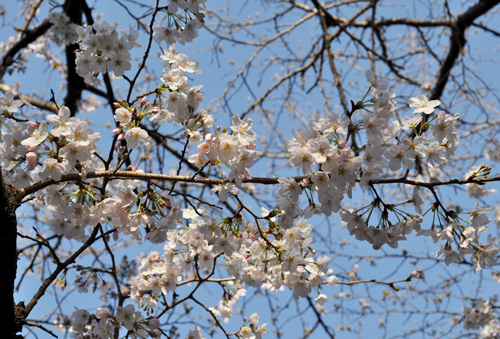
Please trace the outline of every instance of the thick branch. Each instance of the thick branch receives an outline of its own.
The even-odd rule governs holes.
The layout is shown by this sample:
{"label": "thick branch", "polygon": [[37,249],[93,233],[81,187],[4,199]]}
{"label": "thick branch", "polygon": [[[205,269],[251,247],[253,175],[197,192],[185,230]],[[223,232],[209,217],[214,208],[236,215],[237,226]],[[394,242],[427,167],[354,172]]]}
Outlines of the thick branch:
{"label": "thick branch", "polygon": [[451,24],[452,32],[450,39],[450,45],[448,53],[440,68],[438,77],[434,88],[431,93],[430,100],[439,99],[442,94],[449,77],[452,68],[461,53],[466,41],[465,36],[465,30],[473,24],[474,20],[488,12],[492,8],[498,4],[500,0],[480,0],[478,3],[471,7],[464,13],[458,16],[456,20]]}
{"label": "thick branch", "polygon": [[[109,170],[105,171],[87,172],[86,178],[130,179],[147,181],[154,180],[177,181],[216,185],[230,182],[230,179],[221,179],[187,176],[160,174],[125,171],[115,171]],[[406,184],[430,188],[436,186],[451,185],[455,184],[462,185],[471,183],[482,184],[489,182],[493,182],[500,181],[500,176],[488,178],[480,178],[454,179],[444,181],[430,182],[425,182],[410,180],[405,177],[399,178],[373,180],[369,182],[372,184],[389,184],[393,183]],[[41,181],[28,187],[19,190],[21,196],[23,197],[36,192],[46,187],[63,182],[79,181],[83,181],[82,175],[78,173],[62,175],[61,180],[57,182],[50,178]],[[266,185],[271,185],[278,184],[278,177],[267,178],[261,177],[247,177],[242,180],[243,183],[254,183]],[[299,176],[293,177],[297,182],[309,176]],[[357,179],[358,182],[362,179]]]}
{"label": "thick branch", "polygon": [[26,47],[33,42],[39,37],[45,34],[52,25],[47,19],[38,26],[32,29],[25,32],[24,37],[17,42],[6,52],[2,58],[0,65],[0,79],[2,79],[6,72],[8,67],[14,63],[15,57],[19,51]]}

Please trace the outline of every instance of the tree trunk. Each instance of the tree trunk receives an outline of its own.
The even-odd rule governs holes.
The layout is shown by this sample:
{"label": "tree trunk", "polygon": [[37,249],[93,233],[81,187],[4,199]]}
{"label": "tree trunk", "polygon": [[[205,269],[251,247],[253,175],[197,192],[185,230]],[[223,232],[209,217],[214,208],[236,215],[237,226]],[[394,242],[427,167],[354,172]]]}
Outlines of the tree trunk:
{"label": "tree trunk", "polygon": [[2,230],[0,233],[0,257],[3,263],[3,267],[2,272],[4,276],[1,283],[2,289],[2,293],[0,293],[0,314],[3,314],[5,334],[7,334],[6,338],[23,338],[16,334],[21,331],[24,320],[24,308],[22,304],[16,305],[14,301],[14,290],[17,266],[17,249],[16,245],[17,231],[17,222],[15,212],[16,208],[20,205],[20,196],[18,190],[4,183],[2,171],[0,169],[0,217]]}

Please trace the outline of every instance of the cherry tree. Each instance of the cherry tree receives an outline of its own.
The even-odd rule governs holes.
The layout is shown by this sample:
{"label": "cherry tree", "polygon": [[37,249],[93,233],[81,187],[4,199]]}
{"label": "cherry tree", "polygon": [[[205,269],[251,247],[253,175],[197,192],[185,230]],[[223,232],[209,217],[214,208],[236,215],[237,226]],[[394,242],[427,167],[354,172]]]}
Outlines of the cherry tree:
{"label": "cherry tree", "polygon": [[67,0],[62,3],[37,0],[2,7],[4,37],[0,67],[1,156],[0,203],[4,230],[0,239],[7,284],[1,303],[8,338],[47,336],[81,338],[197,338],[326,337],[377,336],[474,337],[493,338],[500,336],[497,299],[500,211],[496,189],[500,176],[498,81],[492,76],[499,44],[497,1],[405,3],[355,0],[336,2],[277,0],[221,3],[201,0],[87,2]]}

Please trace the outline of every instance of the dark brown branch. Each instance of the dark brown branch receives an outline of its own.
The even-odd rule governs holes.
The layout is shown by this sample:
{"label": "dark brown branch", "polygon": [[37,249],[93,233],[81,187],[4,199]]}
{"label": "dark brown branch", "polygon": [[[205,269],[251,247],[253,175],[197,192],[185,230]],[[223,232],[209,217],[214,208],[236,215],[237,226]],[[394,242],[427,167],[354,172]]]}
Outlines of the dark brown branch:
{"label": "dark brown branch", "polygon": [[[66,96],[64,99],[64,105],[68,107],[71,113],[71,116],[75,116],[81,101],[83,90],[86,86],[83,78],[78,75],[76,71],[76,51],[80,46],[76,43],[66,45],[65,50],[67,69],[67,91]],[[72,23],[80,25],[82,24],[82,18],[83,8],[81,3],[85,3],[85,1],[66,0],[64,7],[65,14],[67,15]]]}
{"label": "dark brown branch", "polygon": [[39,37],[45,34],[52,25],[47,19],[38,26],[30,30],[24,32],[24,37],[18,41],[6,52],[2,58],[0,65],[0,79],[2,79],[6,72],[9,66],[10,66],[14,63],[16,54],[33,42]]}
{"label": "dark brown branch", "polygon": [[[231,182],[227,179],[207,178],[188,176],[171,175],[125,171],[115,171],[110,170],[106,171],[87,172],[86,178],[91,179],[91,178],[124,179],[131,179],[147,181],[154,180],[176,181],[216,185]],[[461,185],[472,183],[479,184],[500,181],[500,176],[488,178],[479,178],[455,179],[433,182],[426,182],[410,180],[405,177],[388,179],[371,180],[369,184],[405,184],[429,188],[437,186],[452,185],[456,184]],[[61,180],[57,182],[50,178],[41,181],[23,189],[18,190],[21,197],[25,197],[44,188],[61,182],[82,181],[83,179],[80,173],[62,175]],[[261,177],[247,177],[242,180],[243,183],[254,183],[266,185],[271,185],[278,184],[278,177],[267,178]],[[298,176],[292,178],[298,182],[308,176]],[[362,179],[357,179],[358,183]]]}
{"label": "dark brown branch", "polygon": [[473,24],[474,20],[483,15],[499,3],[500,3],[500,0],[481,0],[464,13],[458,16],[457,19],[452,22],[450,26],[452,30],[449,43],[450,44],[448,53],[441,65],[435,87],[432,91],[430,96],[430,100],[439,99],[441,96],[448,80],[453,66],[461,53],[466,42],[465,35],[465,30]]}

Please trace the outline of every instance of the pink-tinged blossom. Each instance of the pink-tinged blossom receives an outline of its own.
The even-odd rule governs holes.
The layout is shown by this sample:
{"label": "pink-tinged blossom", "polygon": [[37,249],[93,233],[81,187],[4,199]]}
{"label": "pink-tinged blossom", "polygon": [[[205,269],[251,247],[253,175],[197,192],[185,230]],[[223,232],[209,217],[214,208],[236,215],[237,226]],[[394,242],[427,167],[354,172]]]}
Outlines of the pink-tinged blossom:
{"label": "pink-tinged blossom", "polygon": [[475,254],[471,256],[472,262],[474,266],[474,270],[476,271],[484,269],[488,265],[495,265],[498,261],[498,256],[500,249],[497,245],[498,245],[498,240],[491,235],[493,234],[489,234],[487,239],[487,243],[479,246],[480,248]]}
{"label": "pink-tinged blossom", "polygon": [[131,122],[132,118],[132,114],[129,109],[121,107],[117,109],[116,108],[114,119],[122,125],[126,125]]}
{"label": "pink-tinged blossom", "polygon": [[496,224],[497,228],[500,228],[500,206],[496,206],[493,211],[493,220]]}
{"label": "pink-tinged blossom", "polygon": [[51,158],[44,160],[42,169],[40,172],[40,177],[43,179],[50,177],[51,177],[56,181],[60,181],[61,177],[65,172],[65,166],[56,159]]}
{"label": "pink-tinged blossom", "polygon": [[483,226],[487,224],[491,221],[488,217],[487,214],[491,213],[491,208],[490,208],[486,206],[479,207],[477,201],[473,209],[470,213],[470,219],[471,225],[472,227],[476,227]]}
{"label": "pink-tinged blossom", "polygon": [[72,322],[72,326],[74,331],[81,333],[84,331],[84,326],[88,323],[90,319],[90,315],[88,311],[80,309],[77,309],[77,310],[73,312],[71,316]]}
{"label": "pink-tinged blossom", "polygon": [[392,92],[388,91],[383,93],[376,98],[375,104],[373,110],[373,114],[378,117],[385,119],[387,121],[393,116],[395,111],[397,107],[397,103],[394,99],[396,95]]}
{"label": "pink-tinged blossom", "polygon": [[232,123],[231,130],[232,128],[233,134],[238,138],[238,142],[245,147],[256,140],[256,133],[250,129],[252,129],[253,121],[249,118],[242,120],[237,114],[233,114],[231,119]]}
{"label": "pink-tinged blossom", "polygon": [[186,25],[183,29],[181,33],[182,41],[181,39],[180,43],[187,42],[192,42],[194,38],[198,37],[198,30],[202,27],[202,23],[199,20],[195,19],[191,19]]}
{"label": "pink-tinged blossom", "polygon": [[45,141],[48,136],[48,127],[47,122],[43,121],[38,128],[39,129],[34,130],[31,136],[25,140],[24,139],[21,143],[22,145],[36,149],[36,147]]}
{"label": "pink-tinged blossom", "polygon": [[0,96],[0,111],[6,111],[10,113],[12,113],[17,112],[20,107],[22,106],[23,102],[21,99],[14,99],[14,95],[13,93],[9,91],[10,92],[5,92],[3,96]]}
{"label": "pink-tinged blossom", "polygon": [[118,322],[123,323],[123,325],[126,329],[130,330],[134,329],[134,322],[141,320],[142,316],[140,312],[135,312],[135,308],[134,305],[130,304],[124,307],[120,306],[117,307],[117,311],[115,317]]}
{"label": "pink-tinged blossom", "polygon": [[459,114],[452,115],[444,113],[445,112],[440,112],[436,118],[434,122],[430,127],[431,132],[439,143],[443,143],[447,140],[452,140],[456,138],[456,123],[459,117]]}
{"label": "pink-tinged blossom", "polygon": [[414,109],[413,113],[416,113],[431,114],[435,111],[435,107],[439,106],[442,103],[438,100],[433,100],[429,101],[425,95],[421,94],[420,94],[416,97],[415,97],[410,98],[410,101],[409,106]]}
{"label": "pink-tinged blossom", "polygon": [[312,177],[311,180],[313,183],[312,187],[316,189],[320,195],[327,191],[329,187],[330,178],[328,174],[321,171],[317,171]]}
{"label": "pink-tinged blossom", "polygon": [[108,62],[107,61],[108,67],[106,68],[112,69],[115,75],[118,76],[123,76],[125,71],[129,70],[131,69],[130,54],[128,51],[124,51],[126,52],[117,53],[113,54],[110,58]]}
{"label": "pink-tinged blossom", "polygon": [[322,163],[326,161],[327,157],[333,153],[334,149],[330,147],[330,143],[328,139],[322,135],[318,137],[313,139],[308,140],[308,150],[316,163]]}
{"label": "pink-tinged blossom", "polygon": [[194,154],[190,156],[189,155],[188,161],[198,167],[203,167],[207,162],[207,160],[203,154],[201,154],[197,153],[199,154]]}
{"label": "pink-tinged blossom", "polygon": [[393,171],[397,171],[403,166],[409,169],[414,168],[414,162],[415,158],[413,152],[408,152],[411,142],[410,138],[404,136],[401,140],[400,144],[391,146],[386,150],[384,155],[389,161],[389,169]]}
{"label": "pink-tinged blossom", "polygon": [[310,152],[304,148],[295,148],[293,149],[289,149],[290,154],[289,165],[292,167],[297,167],[302,166],[303,175],[304,174],[306,174],[310,172],[313,164],[313,158]]}
{"label": "pink-tinged blossom", "polygon": [[436,252],[436,257],[438,258],[445,257],[445,264],[448,265],[451,263],[459,263],[462,259],[463,255],[461,255],[457,252],[451,249],[452,248],[446,248],[446,247]]}
{"label": "pink-tinged blossom", "polygon": [[378,117],[374,114],[366,113],[363,122],[363,126],[365,129],[368,140],[368,142],[378,142],[384,135],[387,128],[387,124],[385,119]]}
{"label": "pink-tinged blossom", "polygon": [[84,162],[90,159],[91,155],[91,150],[89,146],[81,142],[76,142],[72,141],[65,146],[60,150],[60,156],[67,160],[70,167],[72,167],[78,162]]}
{"label": "pink-tinged blossom", "polygon": [[291,178],[283,177],[278,179],[278,181],[281,185],[279,189],[279,193],[278,194],[284,197],[288,197],[293,201],[298,201],[298,199],[302,192],[302,190],[300,186],[295,179]]}
{"label": "pink-tinged blossom", "polygon": [[69,136],[72,132],[72,128],[79,120],[74,117],[70,117],[71,113],[68,107],[62,106],[59,110],[57,115],[51,115],[47,116],[47,120],[52,127],[51,131],[52,135],[57,137],[62,136]]}
{"label": "pink-tinged blossom", "polygon": [[150,145],[148,140],[149,136],[147,132],[143,129],[139,127],[134,127],[126,132],[125,134],[125,138],[128,142],[128,147],[132,149],[137,147],[139,144],[146,147]]}
{"label": "pink-tinged blossom", "polygon": [[388,91],[388,82],[385,80],[378,79],[371,71],[367,70],[365,73],[366,78],[369,83],[372,90],[372,94],[379,93],[383,93],[387,91]]}
{"label": "pink-tinged blossom", "polygon": [[446,161],[446,149],[443,147],[435,143],[428,145],[426,149],[426,154],[427,162],[430,167],[437,167],[442,164]]}
{"label": "pink-tinged blossom", "polygon": [[204,339],[204,338],[200,329],[198,325],[195,325],[195,329],[194,330],[190,330],[187,335],[186,339]]}
{"label": "pink-tinged blossom", "polygon": [[238,150],[239,146],[236,137],[229,135],[225,133],[221,133],[219,137],[219,160],[224,163],[227,163],[233,160],[238,154]]}
{"label": "pink-tinged blossom", "polygon": [[363,160],[365,165],[370,169],[382,169],[387,166],[388,162],[383,156],[384,149],[380,143],[373,144],[368,144],[363,155]]}
{"label": "pink-tinged blossom", "polygon": [[179,31],[177,29],[166,27],[157,26],[156,29],[156,35],[157,39],[161,41],[165,41],[168,45],[172,45],[177,41],[180,39],[181,35]]}
{"label": "pink-tinged blossom", "polygon": [[423,210],[422,212],[423,201],[424,202],[419,193],[420,188],[419,186],[415,186],[413,192],[412,199],[415,207],[415,211],[419,214],[422,214]]}
{"label": "pink-tinged blossom", "polygon": [[194,60],[190,59],[186,54],[180,53],[176,53],[174,59],[174,65],[175,67],[180,69],[185,72],[189,73],[193,73],[200,74],[203,72],[198,68],[198,63]]}
{"label": "pink-tinged blossom", "polygon": [[211,193],[213,194],[213,193],[217,192],[221,201],[224,202],[228,200],[229,194],[236,195],[237,195],[239,191],[235,184],[229,183],[224,183],[226,184],[222,184],[215,186],[211,189]]}

